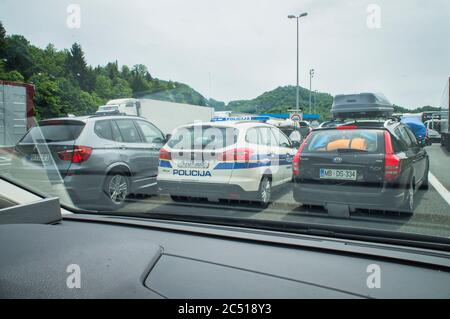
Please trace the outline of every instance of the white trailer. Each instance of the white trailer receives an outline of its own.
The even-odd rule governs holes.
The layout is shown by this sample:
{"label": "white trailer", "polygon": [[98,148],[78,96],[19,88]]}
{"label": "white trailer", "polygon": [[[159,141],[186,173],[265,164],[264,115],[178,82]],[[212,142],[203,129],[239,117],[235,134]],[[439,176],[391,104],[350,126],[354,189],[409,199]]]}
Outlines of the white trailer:
{"label": "white trailer", "polygon": [[30,84],[0,80],[0,147],[9,146],[13,146],[22,138],[33,123],[34,109],[33,101],[34,91],[34,86]]}
{"label": "white trailer", "polygon": [[[115,112],[130,115],[137,115],[147,119],[161,129],[164,134],[171,134],[174,129],[182,125],[190,124],[196,122],[210,122],[214,115],[214,108],[202,106],[177,103],[148,99],[122,99],[118,100],[111,100],[106,104],[114,107]],[[105,110],[105,106],[102,106],[103,110]],[[103,113],[100,109],[98,113]]]}

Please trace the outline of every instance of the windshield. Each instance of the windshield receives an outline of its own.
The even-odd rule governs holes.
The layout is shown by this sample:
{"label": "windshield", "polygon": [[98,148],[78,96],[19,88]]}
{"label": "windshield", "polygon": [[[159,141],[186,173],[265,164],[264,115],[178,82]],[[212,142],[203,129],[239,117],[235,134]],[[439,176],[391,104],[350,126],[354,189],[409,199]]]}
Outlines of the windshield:
{"label": "windshield", "polygon": [[443,0],[434,1],[425,8],[416,1],[405,0],[389,1],[260,1],[172,0],[93,2],[16,1],[0,1],[0,177],[45,197],[58,197],[64,206],[76,213],[185,220],[208,224],[228,224],[251,228],[268,226],[283,233],[312,227],[328,233],[337,226],[345,228],[345,232],[331,232],[338,237],[344,234],[371,234],[371,240],[388,237],[397,243],[407,245],[412,242],[400,241],[416,235],[428,235],[429,240],[450,239],[450,163],[449,100],[450,2]]}

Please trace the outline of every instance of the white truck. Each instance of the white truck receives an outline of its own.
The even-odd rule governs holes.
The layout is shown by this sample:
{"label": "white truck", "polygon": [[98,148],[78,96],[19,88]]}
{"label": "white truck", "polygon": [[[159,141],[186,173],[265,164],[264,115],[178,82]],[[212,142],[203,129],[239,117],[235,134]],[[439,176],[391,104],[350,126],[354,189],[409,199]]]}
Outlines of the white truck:
{"label": "white truck", "polygon": [[164,134],[171,134],[174,129],[180,126],[197,122],[210,122],[214,115],[214,108],[203,106],[184,104],[148,99],[119,99],[110,101],[105,105],[99,107],[97,114],[101,115],[112,114],[122,114],[139,116],[147,119],[161,129]]}
{"label": "white truck", "polygon": [[441,118],[440,127],[441,141],[441,145],[450,151],[450,131],[449,127],[450,119],[450,114],[449,110],[450,106],[450,77],[446,82],[442,96],[440,105],[441,109]]}

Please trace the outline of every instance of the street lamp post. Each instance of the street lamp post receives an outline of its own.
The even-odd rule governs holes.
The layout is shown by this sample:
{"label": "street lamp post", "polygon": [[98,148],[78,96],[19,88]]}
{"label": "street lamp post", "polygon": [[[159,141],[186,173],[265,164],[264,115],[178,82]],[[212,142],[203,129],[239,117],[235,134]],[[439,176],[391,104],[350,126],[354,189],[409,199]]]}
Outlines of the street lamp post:
{"label": "street lamp post", "polygon": [[310,73],[309,71],[310,76],[310,80],[309,95],[309,112],[311,115],[312,101],[312,78],[314,77],[315,71],[314,69],[310,69]]}
{"label": "street lamp post", "polygon": [[289,15],[288,18],[291,19],[296,19],[297,29],[297,81],[296,86],[297,84],[296,93],[296,112],[299,113],[299,19],[307,16],[307,13],[303,13],[297,16],[295,15]]}
{"label": "street lamp post", "polygon": [[317,112],[316,100],[318,91],[316,90],[314,90],[314,98],[313,111],[315,115]]}

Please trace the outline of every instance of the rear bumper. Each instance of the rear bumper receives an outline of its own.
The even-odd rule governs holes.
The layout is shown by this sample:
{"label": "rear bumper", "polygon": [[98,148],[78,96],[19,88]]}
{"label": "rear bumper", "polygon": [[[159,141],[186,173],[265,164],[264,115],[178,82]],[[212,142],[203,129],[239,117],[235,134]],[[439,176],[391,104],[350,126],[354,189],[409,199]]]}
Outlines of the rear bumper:
{"label": "rear bumper", "polygon": [[248,192],[238,185],[233,184],[217,183],[186,182],[181,182],[158,180],[158,188],[159,194],[163,195],[180,196],[200,198],[219,199],[257,200],[257,192]]}
{"label": "rear bumper", "polygon": [[293,190],[294,198],[297,202],[308,205],[328,206],[326,204],[336,204],[347,205],[351,208],[371,209],[382,210],[397,210],[404,202],[404,190],[399,188],[383,188],[368,186],[353,186],[329,185],[302,183],[295,182]]}

